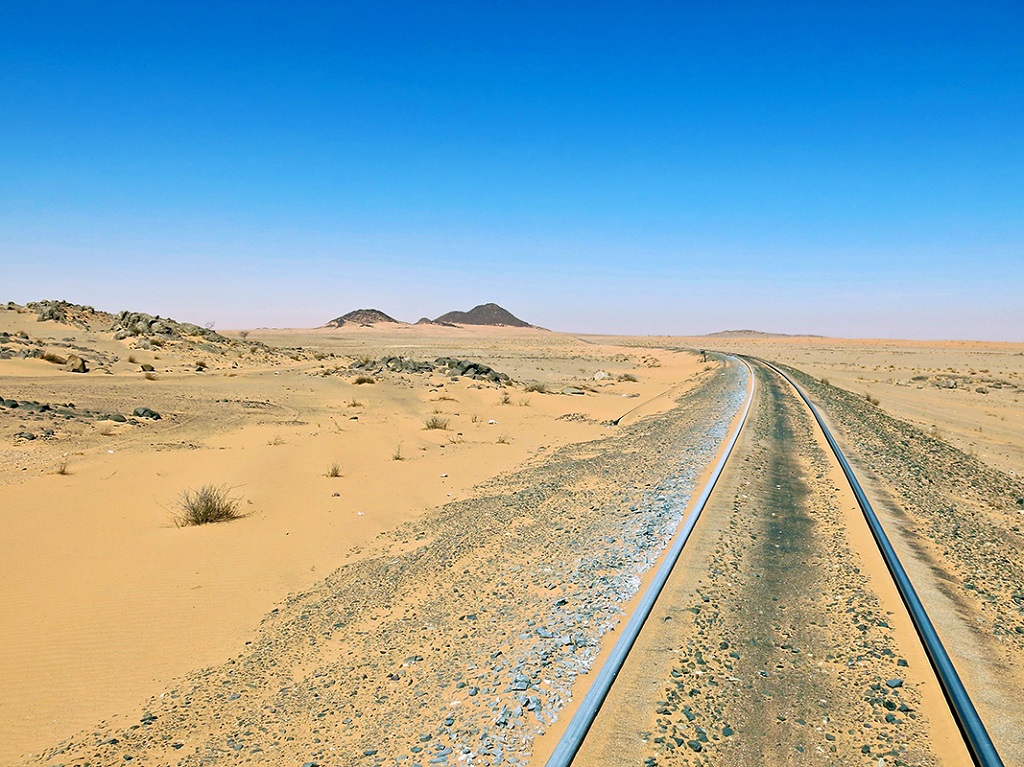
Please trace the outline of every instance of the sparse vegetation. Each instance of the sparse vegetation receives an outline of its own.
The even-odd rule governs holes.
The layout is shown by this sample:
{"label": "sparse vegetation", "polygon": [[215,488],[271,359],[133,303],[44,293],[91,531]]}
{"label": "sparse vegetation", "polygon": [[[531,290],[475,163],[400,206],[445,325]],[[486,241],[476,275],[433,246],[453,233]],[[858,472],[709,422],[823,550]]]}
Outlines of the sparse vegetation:
{"label": "sparse vegetation", "polygon": [[877,407],[880,403],[880,400],[869,393],[865,393],[865,398],[867,402]]}
{"label": "sparse vegetation", "polygon": [[503,434],[496,439],[496,444],[510,444],[510,436]]}
{"label": "sparse vegetation", "polygon": [[174,520],[177,527],[195,526],[232,520],[241,517],[239,510],[240,500],[230,496],[230,488],[223,486],[206,485],[195,491],[187,490],[183,492],[177,503],[178,512]]}
{"label": "sparse vegetation", "polygon": [[355,378],[354,383],[358,385],[369,384],[375,384],[376,380],[374,377],[366,375],[360,375]]}
{"label": "sparse vegetation", "polygon": [[250,330],[243,330],[239,332],[240,339],[244,340],[248,338],[250,334]]}
{"label": "sparse vegetation", "polygon": [[52,352],[44,352],[42,355],[42,359],[48,362],[55,364],[62,365],[67,363],[67,359],[56,354]]}
{"label": "sparse vegetation", "polygon": [[269,446],[279,446],[285,444],[285,441],[280,436],[276,436],[268,441],[267,444]]}
{"label": "sparse vegetation", "polygon": [[638,381],[637,377],[629,373],[625,373],[619,375],[616,379],[620,382],[636,382]]}
{"label": "sparse vegetation", "polygon": [[510,405],[512,400],[510,395],[508,391],[504,390],[499,400],[499,404],[504,405]]}
{"label": "sparse vegetation", "polygon": [[481,419],[480,419],[479,415],[475,414],[473,414],[470,418],[471,423],[475,424],[479,423]]}
{"label": "sparse vegetation", "polygon": [[433,401],[444,401],[457,402],[458,400],[450,396],[445,394],[441,394]]}
{"label": "sparse vegetation", "polygon": [[826,386],[830,385],[830,380],[826,377],[824,377],[820,379],[822,384]]}
{"label": "sparse vegetation", "polygon": [[362,407],[362,403],[355,398],[352,398],[347,404],[348,408]]}
{"label": "sparse vegetation", "polygon": [[528,382],[524,387],[524,391],[528,393],[546,393],[547,389],[545,384],[540,382]]}
{"label": "sparse vegetation", "polygon": [[69,475],[70,473],[67,459],[63,459],[57,466],[53,473],[63,476]]}
{"label": "sparse vegetation", "polygon": [[449,428],[450,420],[446,418],[442,418],[437,415],[433,415],[425,420],[425,428],[428,430],[446,430]]}
{"label": "sparse vegetation", "polygon": [[135,355],[129,355],[128,358],[128,362],[131,364],[137,364],[138,360]]}
{"label": "sparse vegetation", "polygon": [[397,461],[401,461],[405,459],[402,453],[402,447],[400,443],[395,449],[392,455],[392,460]]}
{"label": "sparse vegetation", "polygon": [[531,406],[531,401],[528,397],[524,397],[519,400],[518,405],[522,407],[527,407]]}
{"label": "sparse vegetation", "polygon": [[337,478],[341,476],[340,465],[336,462],[332,463],[327,472],[326,476],[330,478]]}

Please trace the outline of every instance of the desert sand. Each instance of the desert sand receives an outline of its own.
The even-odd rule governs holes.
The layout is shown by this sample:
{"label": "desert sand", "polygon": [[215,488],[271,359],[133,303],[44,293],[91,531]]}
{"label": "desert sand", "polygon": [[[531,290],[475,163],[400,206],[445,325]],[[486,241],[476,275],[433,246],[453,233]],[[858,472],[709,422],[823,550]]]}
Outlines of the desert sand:
{"label": "desert sand", "polygon": [[[8,334],[10,349],[40,348],[65,357],[75,349],[93,368],[82,375],[37,357],[0,360],[0,397],[53,405],[47,413],[24,407],[0,409],[0,427],[6,445],[0,467],[0,538],[5,544],[0,570],[8,595],[0,621],[0,762],[34,752],[160,692],[174,677],[227,658],[245,644],[261,618],[289,594],[301,591],[372,548],[378,535],[446,502],[464,497],[479,483],[567,444],[600,439],[615,428],[605,423],[629,413],[625,420],[667,408],[706,366],[691,354],[587,343],[539,330],[392,326],[304,331],[255,331],[249,336],[283,352],[184,341],[173,348],[140,348],[140,338],[113,340],[106,319],[81,327],[38,319],[34,310],[0,310],[0,331]],[[376,372],[373,383],[357,384],[347,368],[353,361],[397,356],[429,361],[441,355],[484,362],[521,382],[507,386],[437,373]],[[182,492],[210,484],[227,487],[241,503],[242,518],[225,524],[178,529],[174,519]],[[160,413],[160,420],[130,417],[137,406]],[[52,416],[70,402],[78,417]],[[436,416],[447,428],[426,429],[426,420]],[[109,413],[129,416],[125,423],[100,419]],[[560,394],[569,386],[582,393]]]}
{"label": "desert sand", "polygon": [[[454,695],[451,706],[493,705],[501,720],[505,674],[517,684],[518,667],[497,659],[485,670],[472,653],[502,646],[507,659],[531,634],[560,577],[571,606],[585,562],[562,573],[581,546],[592,548],[595,562],[630,562],[625,588],[605,569],[594,570],[618,599],[568,616],[594,630],[586,636],[570,633],[567,647],[580,658],[566,678],[544,680],[548,702],[571,706],[563,687],[610,645],[602,641],[658,551],[619,550],[624,541],[647,541],[652,525],[623,533],[638,503],[678,496],[683,504],[737,408],[735,370],[693,350],[711,349],[755,355],[794,366],[966,450],[994,468],[1019,476],[1024,456],[1024,345],[870,341],[762,336],[685,338],[578,337],[531,328],[391,324],[215,333],[175,323],[162,334],[132,331],[137,319],[92,312],[78,306],[0,307],[0,507],[1,575],[9,596],[0,619],[0,763],[33,760],[69,739],[68,759],[201,762],[246,744],[248,759],[276,764],[298,756],[278,741],[250,744],[255,735],[278,726],[315,754],[324,735],[315,722],[296,723],[323,694],[312,681],[326,676],[352,686],[347,705],[332,700],[332,747],[363,750],[370,765],[388,733],[363,712],[392,701]],[[182,493],[210,485],[224,488],[239,504],[240,519],[199,527],[178,526]],[[220,723],[220,706],[257,692],[264,696],[258,726]],[[508,600],[496,619],[463,631],[495,597]],[[153,736],[121,754],[124,739],[141,718]],[[349,605],[333,623],[317,611],[338,598]],[[454,733],[445,717],[419,738]],[[422,654],[436,677],[429,686],[416,666]],[[512,590],[532,567],[543,585],[526,580],[517,599]],[[88,372],[73,372],[72,354],[85,360]],[[440,672],[449,662],[457,694]],[[196,705],[185,719],[175,700]],[[546,710],[535,721],[558,728]],[[306,697],[287,704],[292,685]]]}

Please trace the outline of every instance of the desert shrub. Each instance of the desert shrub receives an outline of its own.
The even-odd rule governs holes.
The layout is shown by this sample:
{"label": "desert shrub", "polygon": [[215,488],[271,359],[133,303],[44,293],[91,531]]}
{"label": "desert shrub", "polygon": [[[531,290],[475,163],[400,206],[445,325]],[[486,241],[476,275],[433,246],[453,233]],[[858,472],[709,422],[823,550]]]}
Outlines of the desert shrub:
{"label": "desert shrub", "polygon": [[352,398],[346,405],[351,408],[361,407],[362,403],[355,398]]}
{"label": "desert shrub", "polygon": [[60,365],[66,364],[67,360],[63,357],[51,352],[44,352],[42,355],[42,359],[48,362]]}
{"label": "desert shrub", "polygon": [[128,360],[129,363],[133,364],[137,364],[139,362],[138,361],[135,355],[129,355]]}
{"label": "desert shrub", "polygon": [[496,440],[496,444],[510,444],[510,437],[504,434],[499,436]]}
{"label": "desert shrub", "polygon": [[405,459],[402,453],[402,447],[400,443],[395,449],[392,455],[392,460],[397,461],[401,461]]}
{"label": "desert shrub", "polygon": [[449,428],[450,420],[446,418],[442,418],[437,415],[433,415],[424,421],[426,430],[446,430]]}
{"label": "desert shrub", "polygon": [[65,475],[69,475],[70,471],[68,467],[68,463],[67,459],[63,459],[57,466],[54,472],[55,474],[64,476]]}
{"label": "desert shrub", "polygon": [[360,375],[355,378],[354,383],[358,385],[367,384],[375,384],[376,380],[374,377],[366,375]]}
{"label": "desert shrub", "polygon": [[625,373],[618,376],[617,379],[620,382],[637,382],[638,379],[633,374]]}
{"label": "desert shrub", "polygon": [[511,397],[508,390],[503,391],[500,399],[499,400],[499,404],[503,405],[507,405],[511,404]]}
{"label": "desert shrub", "polygon": [[877,406],[880,404],[880,400],[876,397],[872,396],[870,393],[866,393],[865,396],[866,401],[871,404]]}
{"label": "desert shrub", "polygon": [[175,524],[179,527],[200,525],[221,522],[241,517],[239,510],[240,500],[230,496],[230,488],[223,486],[206,485],[197,490],[185,490],[177,503],[178,512],[175,517]]}
{"label": "desert shrub", "polygon": [[333,478],[337,478],[341,476],[340,467],[339,463],[333,462],[329,468],[326,474],[327,477]]}
{"label": "desert shrub", "polygon": [[243,330],[239,332],[239,334],[240,338],[244,340],[247,339],[250,334],[250,330]]}
{"label": "desert shrub", "polygon": [[524,387],[524,391],[528,393],[546,393],[547,391],[546,385],[540,382],[529,382]]}

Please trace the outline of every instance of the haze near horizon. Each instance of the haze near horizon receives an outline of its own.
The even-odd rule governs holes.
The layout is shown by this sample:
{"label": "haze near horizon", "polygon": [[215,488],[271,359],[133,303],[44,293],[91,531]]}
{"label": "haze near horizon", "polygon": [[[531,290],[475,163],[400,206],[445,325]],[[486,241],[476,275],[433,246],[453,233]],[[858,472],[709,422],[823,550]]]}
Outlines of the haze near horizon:
{"label": "haze near horizon", "polygon": [[108,310],[135,309],[219,327],[316,326],[357,307],[375,307],[405,322],[494,301],[528,322],[557,330],[633,334],[696,334],[734,328],[841,336],[1024,340],[1024,18],[1020,4],[725,3],[702,9],[668,4],[459,4],[226,4],[211,8],[155,3],[14,3],[0,26],[0,100],[5,139],[0,144],[0,257],[7,300],[66,299]]}

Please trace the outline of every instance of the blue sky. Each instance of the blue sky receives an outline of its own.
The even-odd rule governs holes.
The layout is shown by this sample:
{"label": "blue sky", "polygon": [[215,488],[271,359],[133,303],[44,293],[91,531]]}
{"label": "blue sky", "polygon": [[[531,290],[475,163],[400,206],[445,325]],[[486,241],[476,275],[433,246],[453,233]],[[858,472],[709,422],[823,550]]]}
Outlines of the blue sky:
{"label": "blue sky", "polygon": [[494,300],[536,324],[573,331],[679,334],[738,328],[860,336],[1024,340],[1024,5],[1016,2],[943,3],[402,3],[64,3],[6,2],[0,17],[0,299],[64,298],[112,310],[131,308],[219,326],[314,326],[355,307],[377,307],[407,321]]}

